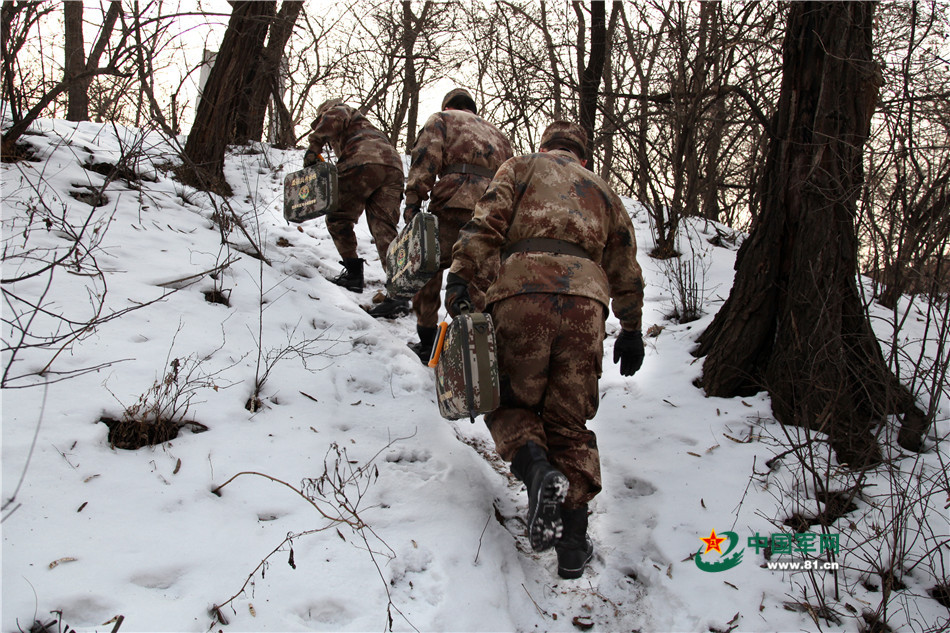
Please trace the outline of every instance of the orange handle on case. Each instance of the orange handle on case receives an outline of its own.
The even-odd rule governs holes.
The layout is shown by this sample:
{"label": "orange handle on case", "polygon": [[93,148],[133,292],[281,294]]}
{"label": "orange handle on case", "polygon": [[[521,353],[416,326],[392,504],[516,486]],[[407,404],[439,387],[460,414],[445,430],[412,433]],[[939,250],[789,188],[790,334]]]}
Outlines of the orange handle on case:
{"label": "orange handle on case", "polygon": [[435,345],[430,359],[427,365],[431,368],[435,368],[438,363],[446,336],[448,324],[444,321],[439,324],[439,331],[437,341]]}

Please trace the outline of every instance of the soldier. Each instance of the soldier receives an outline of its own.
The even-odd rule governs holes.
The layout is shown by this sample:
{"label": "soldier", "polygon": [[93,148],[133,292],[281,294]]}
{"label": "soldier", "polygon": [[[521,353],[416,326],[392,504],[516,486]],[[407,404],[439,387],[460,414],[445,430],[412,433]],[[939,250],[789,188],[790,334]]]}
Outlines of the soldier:
{"label": "soldier", "polygon": [[[381,262],[385,262],[387,249],[397,233],[398,215],[404,181],[402,160],[387,138],[369,122],[365,116],[339,99],[329,99],[318,108],[309,139],[310,145],[304,159],[304,167],[314,164],[323,145],[330,144],[336,156],[339,179],[339,209],[327,215],[327,228],[342,259],[343,271],[332,282],[354,292],[362,292],[364,287],[363,259],[358,256],[354,228],[365,208],[370,233],[373,237]],[[408,301],[387,298],[369,312],[374,316],[394,317],[409,312]]]}
{"label": "soldier", "polygon": [[[474,207],[501,164],[513,156],[510,142],[497,128],[477,115],[476,103],[468,91],[458,88],[446,93],[442,103],[442,110],[429,118],[420,132],[413,149],[406,190],[406,206],[404,217],[407,223],[419,212],[422,202],[429,199],[428,211],[436,215],[439,223],[439,238],[441,258],[439,271],[413,298],[412,307],[417,319],[417,331],[420,341],[409,345],[424,363],[428,362],[436,334],[444,270],[451,264],[451,252],[462,225],[471,219]],[[476,297],[482,297],[484,288],[471,290]]]}
{"label": "soldier", "polygon": [[572,123],[557,120],[543,132],[540,152],[517,157],[504,163],[475,209],[473,221],[461,231],[447,279],[446,304],[453,317],[468,294],[468,283],[484,274],[484,263],[500,251],[501,267],[486,294],[496,328],[501,394],[501,406],[485,418],[500,457],[511,462],[511,472],[526,484],[529,497],[528,534],[532,547],[538,551],[555,545],[560,577],[579,578],[592,557],[594,547],[587,535],[588,504],[602,488],[596,436],[585,425],[597,413],[608,300],[622,327],[614,347],[614,362],[620,361],[620,373],[627,377],[638,370],[644,357],[641,323],[644,284],[636,256],[634,228],[620,199],[603,180],[586,169],[587,137],[583,129]]}

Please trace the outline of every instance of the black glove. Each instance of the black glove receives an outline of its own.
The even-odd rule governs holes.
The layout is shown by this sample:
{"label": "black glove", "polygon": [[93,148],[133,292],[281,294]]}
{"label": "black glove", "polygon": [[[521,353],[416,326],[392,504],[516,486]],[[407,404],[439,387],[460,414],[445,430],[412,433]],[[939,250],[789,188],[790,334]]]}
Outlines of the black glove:
{"label": "black glove", "polygon": [[418,204],[412,205],[407,204],[404,211],[404,219],[406,224],[408,225],[416,214],[420,212],[420,207]]}
{"label": "black glove", "polygon": [[640,369],[645,355],[644,345],[640,331],[626,330],[622,330],[615,343],[614,350],[614,363],[620,362],[620,372],[622,376],[632,376]]}
{"label": "black glove", "polygon": [[312,149],[308,149],[304,155],[303,164],[304,167],[308,167],[316,164],[320,161],[320,157],[319,153]]}
{"label": "black glove", "polygon": [[446,282],[445,305],[450,316],[455,317],[459,315],[464,308],[467,311],[471,309],[471,300],[468,288],[468,283],[458,275],[450,272],[447,276]]}

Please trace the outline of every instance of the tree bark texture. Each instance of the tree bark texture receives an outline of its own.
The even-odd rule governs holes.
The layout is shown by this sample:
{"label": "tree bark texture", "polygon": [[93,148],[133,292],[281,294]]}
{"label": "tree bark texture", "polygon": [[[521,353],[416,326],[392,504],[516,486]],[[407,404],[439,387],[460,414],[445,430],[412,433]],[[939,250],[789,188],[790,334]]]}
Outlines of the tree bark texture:
{"label": "tree bark texture", "polygon": [[402,47],[405,60],[403,88],[403,94],[397,108],[397,115],[390,140],[395,147],[397,143],[399,130],[405,117],[408,113],[406,140],[406,153],[410,153],[415,145],[418,117],[419,84],[415,62],[414,50],[418,34],[417,26],[422,24],[430,8],[431,3],[426,2],[418,19],[412,12],[412,3],[405,0],[402,4]]}
{"label": "tree bark texture", "polygon": [[[589,154],[587,167],[594,171],[594,162],[592,158],[595,146],[594,136],[599,90],[606,59],[607,34],[606,3],[601,1],[593,1],[590,6],[591,15],[589,60],[584,64],[582,48],[578,48],[580,56],[578,70],[580,74],[579,114],[580,124],[586,131],[588,136]],[[585,36],[583,29],[583,23],[579,18],[579,43]],[[575,12],[582,18],[580,3],[574,2]]]}
{"label": "tree bark texture", "polygon": [[774,414],[781,423],[803,426],[826,433],[840,461],[860,468],[878,462],[882,455],[871,430],[890,412],[905,413],[903,441],[922,434],[920,415],[911,396],[888,369],[863,306],[857,285],[856,203],[863,180],[862,155],[881,80],[871,55],[874,2],[798,2],[791,5],[784,47],[783,77],[774,130],[760,187],[762,211],[738,255],[733,291],[708,329],[701,335],[696,355],[704,357],[702,384],[709,396],[731,397],[768,389]]}
{"label": "tree bark texture", "polygon": [[23,109],[19,93],[14,84],[15,71],[14,60],[26,39],[25,35],[14,36],[13,24],[21,12],[25,14],[28,20],[34,14],[35,8],[31,6],[19,7],[12,2],[4,1],[0,7],[0,49],[2,49],[2,93],[2,98],[8,101],[11,116],[14,122],[18,120]]}
{"label": "tree bark texture", "polygon": [[73,122],[85,121],[89,120],[88,109],[88,88],[92,78],[77,79],[86,69],[83,30],[83,2],[63,2],[64,20],[64,81],[68,83],[67,94],[67,108],[66,119]]}
{"label": "tree bark texture", "polygon": [[281,99],[279,81],[284,49],[292,33],[303,4],[302,0],[288,0],[283,2],[273,21],[258,69],[249,90],[249,107],[239,113],[239,118],[236,127],[234,142],[238,144],[254,140],[259,141],[263,139],[267,106],[272,97],[275,102]]}
{"label": "tree bark texture", "polygon": [[[89,121],[89,90],[103,54],[107,47],[117,20],[121,12],[121,3],[117,0],[111,0],[99,32],[87,59],[85,55],[85,47],[83,31],[83,5],[81,1],[63,3],[64,19],[64,81],[67,85],[67,121]],[[116,69],[108,67],[107,72],[114,73]]]}
{"label": "tree bark texture", "polygon": [[250,95],[263,53],[264,42],[275,11],[276,2],[233,1],[233,11],[220,48],[198,104],[194,123],[187,139],[184,152],[185,164],[179,174],[187,184],[228,194],[230,190],[224,178],[223,167],[226,147],[235,137],[236,127],[242,108],[248,107]]}

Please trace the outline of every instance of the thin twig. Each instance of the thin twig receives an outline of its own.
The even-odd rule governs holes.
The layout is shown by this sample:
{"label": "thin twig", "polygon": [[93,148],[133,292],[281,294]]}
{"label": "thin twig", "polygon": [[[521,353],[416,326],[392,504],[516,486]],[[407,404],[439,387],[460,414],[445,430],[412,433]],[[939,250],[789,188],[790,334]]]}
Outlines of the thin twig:
{"label": "thin twig", "polygon": [[239,260],[236,258],[228,258],[225,262],[210,269],[205,271],[184,277],[155,284],[155,285],[166,288],[170,287],[174,287],[185,282],[189,285],[208,275],[214,274],[223,271]]}
{"label": "thin twig", "polygon": [[524,584],[522,582],[522,586],[532,602],[538,611],[540,615],[544,616],[548,615],[538,604],[531,595]]}
{"label": "thin twig", "polygon": [[258,476],[283,485],[296,493],[304,499],[311,505],[325,518],[332,521],[338,521],[344,523],[356,529],[364,527],[358,516],[356,521],[348,520],[342,517],[333,517],[327,514],[317,505],[315,501],[298,489],[290,484],[272,476],[258,472],[252,471],[243,471],[236,474],[222,484],[211,490],[213,494],[220,496],[220,492],[223,488],[242,475],[251,475]]}
{"label": "thin twig", "polygon": [[486,531],[492,517],[492,514],[490,513],[485,525],[480,535],[479,540],[478,546],[474,562],[476,564],[478,563],[478,559],[482,543],[482,539]]}
{"label": "thin twig", "polygon": [[[34,434],[24,467],[22,471],[17,485],[12,495],[9,499],[4,501],[3,505],[0,511],[5,511],[10,504],[14,502],[25,479],[26,474],[33,456],[44,414],[46,401],[48,392],[48,385],[44,385],[43,396],[36,426]],[[8,513],[0,519],[0,524],[10,516],[23,504],[18,504]]]}
{"label": "thin twig", "polygon": [[294,534],[288,534],[283,541],[266,556],[261,561],[247,577],[241,587],[232,597],[220,604],[217,604],[212,607],[212,611],[218,610],[230,604],[244,593],[247,586],[255,575],[267,562],[271,557],[282,549],[288,542],[292,543],[293,539],[327,530],[335,524],[335,522],[323,527]]}

